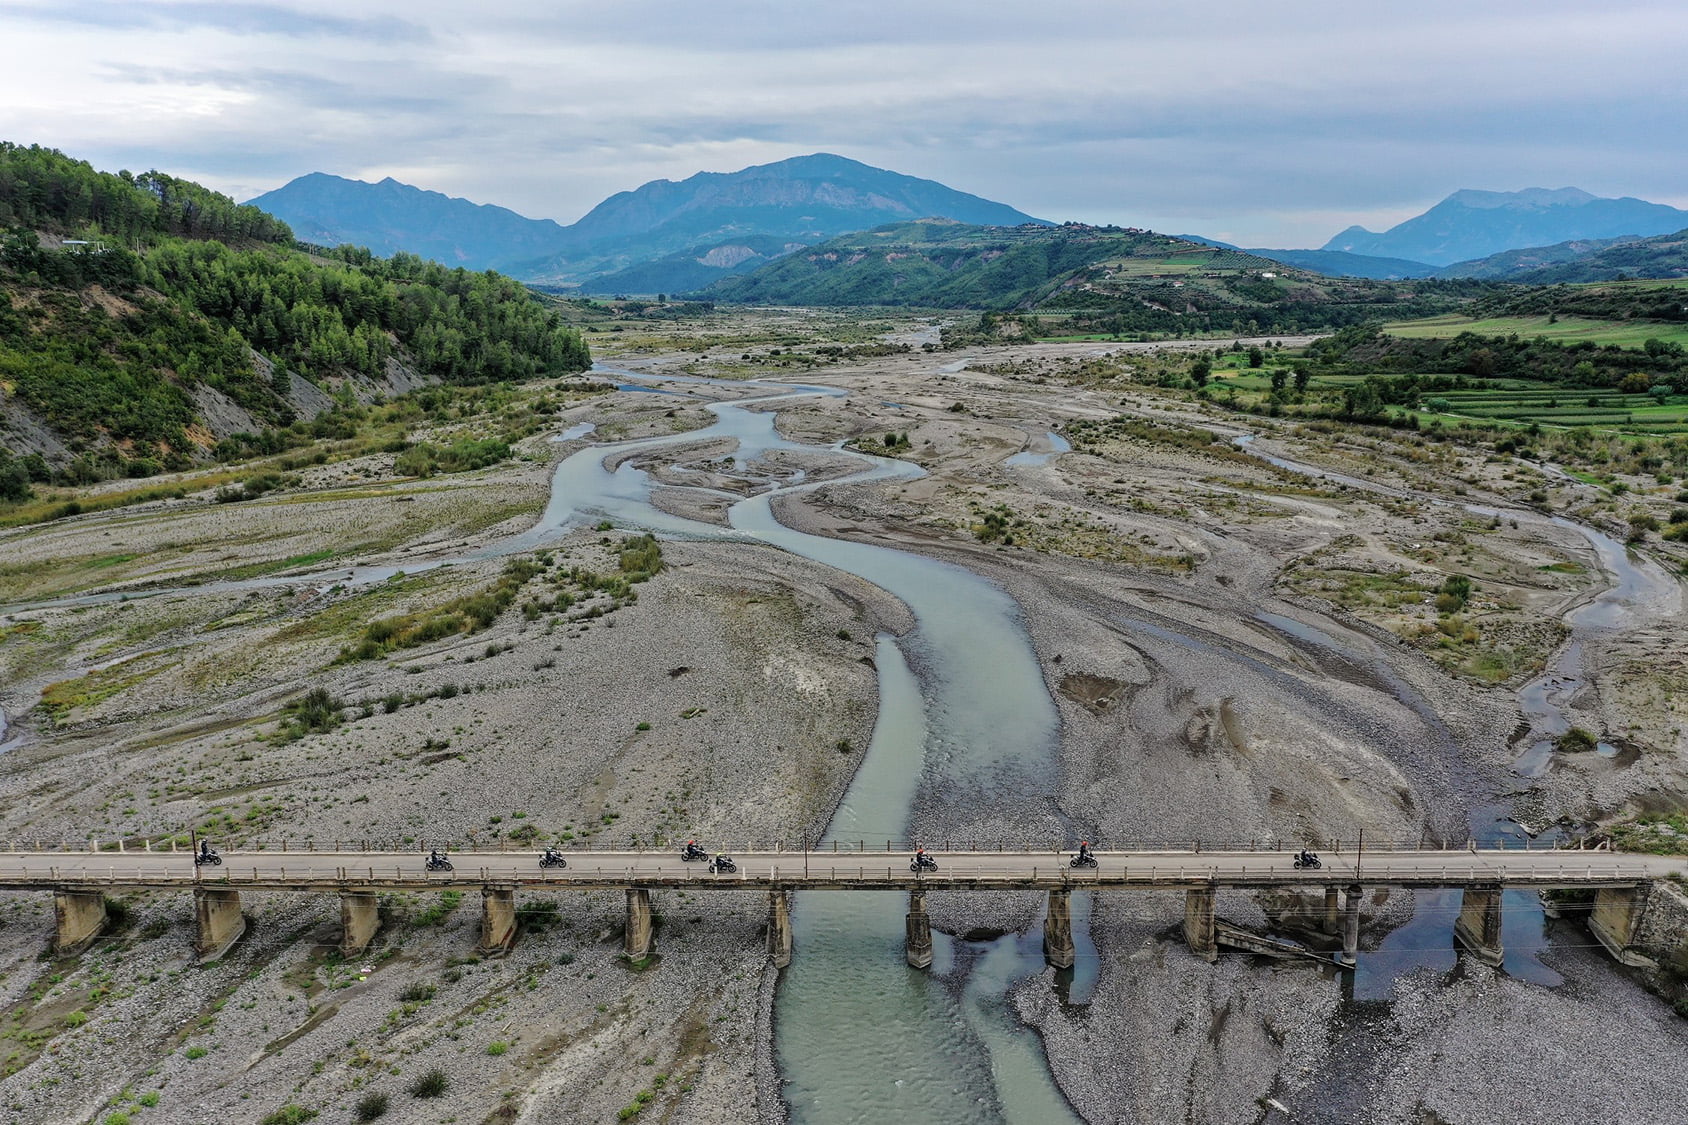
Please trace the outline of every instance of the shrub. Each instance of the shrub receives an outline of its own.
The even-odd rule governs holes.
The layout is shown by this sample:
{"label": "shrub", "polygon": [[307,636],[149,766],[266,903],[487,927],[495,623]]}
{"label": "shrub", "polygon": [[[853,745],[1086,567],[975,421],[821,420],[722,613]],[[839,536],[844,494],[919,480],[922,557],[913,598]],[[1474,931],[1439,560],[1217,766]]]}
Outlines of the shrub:
{"label": "shrub", "polygon": [[441,1068],[433,1068],[420,1075],[410,1083],[408,1089],[412,1096],[419,1099],[434,1098],[443,1095],[449,1086],[449,1078]]}
{"label": "shrub", "polygon": [[313,689],[284,708],[283,736],[289,740],[298,739],[309,733],[330,731],[344,720],[344,705],[324,688],[319,687]]}
{"label": "shrub", "polygon": [[261,1119],[261,1125],[299,1125],[318,1116],[318,1111],[289,1102]]}
{"label": "shrub", "polygon": [[205,1057],[209,1052],[205,1047],[199,1046],[191,1046],[186,1049],[184,1053],[185,1058],[192,1060],[196,1060]]}
{"label": "shrub", "polygon": [[1591,731],[1578,727],[1572,727],[1555,740],[1555,749],[1562,752],[1587,752],[1595,750],[1597,746],[1597,738]]}
{"label": "shrub", "polygon": [[501,1056],[508,1051],[508,1043],[501,1041],[494,1041],[487,1045],[486,1052],[489,1056],[496,1057]]}
{"label": "shrub", "polygon": [[389,1096],[386,1092],[375,1091],[367,1094],[358,1100],[354,1108],[354,1115],[359,1122],[368,1122],[378,1119],[387,1112],[389,1105]]}

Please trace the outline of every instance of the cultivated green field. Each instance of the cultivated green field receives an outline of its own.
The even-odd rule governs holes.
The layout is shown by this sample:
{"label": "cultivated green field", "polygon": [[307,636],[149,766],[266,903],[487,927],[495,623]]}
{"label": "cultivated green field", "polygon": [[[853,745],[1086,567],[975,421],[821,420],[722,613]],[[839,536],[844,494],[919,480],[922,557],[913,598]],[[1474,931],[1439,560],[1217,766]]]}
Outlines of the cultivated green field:
{"label": "cultivated green field", "polygon": [[[1675,395],[1661,403],[1648,395],[1549,387],[1509,380],[1479,389],[1440,392],[1425,398],[1447,400],[1449,414],[1488,421],[1509,421],[1568,427],[1588,426],[1592,428],[1639,433],[1666,434],[1688,433],[1688,396]],[[1435,416],[1428,408],[1421,411],[1422,416]]]}
{"label": "cultivated green field", "polygon": [[1615,321],[1561,315],[1554,323],[1548,315],[1499,317],[1478,320],[1451,314],[1426,319],[1385,324],[1383,331],[1405,338],[1451,338],[1465,331],[1490,336],[1516,335],[1528,339],[1540,337],[1559,342],[1590,341],[1594,343],[1639,348],[1649,338],[1688,345],[1688,325],[1648,321]]}

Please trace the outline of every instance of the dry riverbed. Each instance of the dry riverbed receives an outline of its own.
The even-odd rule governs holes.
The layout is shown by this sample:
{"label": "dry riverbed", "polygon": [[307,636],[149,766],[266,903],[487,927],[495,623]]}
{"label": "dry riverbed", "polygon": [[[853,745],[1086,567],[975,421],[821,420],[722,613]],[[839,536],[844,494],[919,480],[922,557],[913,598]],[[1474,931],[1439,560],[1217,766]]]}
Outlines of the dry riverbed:
{"label": "dry riverbed", "polygon": [[[536,437],[520,447],[532,459],[426,481],[395,478],[390,457],[322,467],[294,488],[236,505],[193,497],[5,532],[0,584],[0,701],[23,735],[0,763],[0,830],[13,839],[164,839],[196,827],[224,843],[367,840],[418,850],[435,841],[493,844],[798,841],[824,828],[869,739],[876,705],[873,637],[910,628],[901,604],[857,580],[752,543],[664,542],[664,569],[621,600],[568,575],[615,576],[628,530],[582,528],[509,559],[486,550],[533,525],[545,503],[550,464],[574,448]],[[1510,503],[1533,480],[1494,466],[1466,481],[1393,449],[1265,423],[1269,448],[1415,494],[1405,498],[1279,472],[1231,443],[1242,422],[1122,381],[1099,386],[1076,375],[1104,344],[924,354],[919,324],[886,330],[910,352],[791,366],[791,313],[759,337],[640,340],[618,362],[638,372],[786,378],[849,390],[780,404],[780,433],[916,461],[927,475],[886,486],[827,485],[776,507],[788,525],[943,557],[991,578],[1016,598],[1062,724],[1056,791],[958,809],[937,777],[924,784],[914,827],[929,838],[1060,836],[1065,822],[1102,844],[1194,839],[1320,846],[1343,837],[1464,839],[1476,811],[1518,792],[1532,819],[1596,817],[1687,791],[1674,689],[1685,663],[1668,620],[1601,647],[1576,714],[1636,750],[1623,764],[1564,759],[1536,783],[1510,774],[1518,690],[1563,638],[1562,616],[1601,581],[1598,562],[1577,537],[1424,499]],[[129,895],[124,926],[78,960],[40,961],[52,908],[41,895],[0,900],[0,1121],[256,1121],[290,1103],[350,1122],[360,1099],[385,1092],[393,1120],[614,1121],[626,1108],[669,1122],[776,1121],[760,896],[658,894],[660,958],[639,972],[619,961],[620,895],[535,896],[509,958],[473,959],[478,901],[394,895],[369,955],[338,960],[338,904],[327,898],[249,895],[250,935],[218,966],[189,963],[192,904],[184,895]],[[1015,1008],[1046,1037],[1056,1078],[1088,1119],[1245,1121],[1277,1097],[1307,1120],[1337,1120],[1329,1090],[1367,1092],[1380,1123],[1592,1120],[1607,1084],[1531,1061],[1580,1052],[1595,1029],[1660,1059],[1686,1045],[1679,1020],[1599,958],[1570,950],[1553,956],[1567,983],[1551,990],[1465,965],[1450,982],[1417,974],[1373,1012],[1313,968],[1193,960],[1174,933],[1181,902],[1145,896],[1099,904],[1093,922],[1101,973],[1088,1009],[1064,1007],[1044,975],[1020,986]],[[691,443],[646,458],[662,509],[718,523],[728,502],[795,468],[824,481],[847,468],[841,453],[735,467],[728,449]],[[684,432],[709,422],[703,403],[759,391],[682,384],[680,396],[617,392],[569,406],[556,428],[591,421],[604,441]],[[514,557],[535,564],[491,626],[365,659],[349,658],[377,619],[438,611],[497,588]],[[935,922],[955,933],[1036,921],[1031,896],[989,903],[935,900]],[[341,722],[288,739],[286,706],[313,687],[344,705]],[[1367,907],[1368,941],[1411,913],[1410,895]],[[1269,929],[1261,903],[1237,894],[1220,903],[1227,920]],[[1435,599],[1456,573],[1473,585],[1453,627]],[[438,1101],[416,1101],[407,1086],[435,1066],[448,1080]],[[1019,451],[1053,452],[1052,432],[1074,446],[1043,464],[1005,465]],[[1623,1104],[1645,1108],[1666,1094],[1642,1081]],[[1433,1066],[1428,1041],[1447,1043],[1461,1065]],[[1505,1098],[1480,1100],[1498,1074]]]}

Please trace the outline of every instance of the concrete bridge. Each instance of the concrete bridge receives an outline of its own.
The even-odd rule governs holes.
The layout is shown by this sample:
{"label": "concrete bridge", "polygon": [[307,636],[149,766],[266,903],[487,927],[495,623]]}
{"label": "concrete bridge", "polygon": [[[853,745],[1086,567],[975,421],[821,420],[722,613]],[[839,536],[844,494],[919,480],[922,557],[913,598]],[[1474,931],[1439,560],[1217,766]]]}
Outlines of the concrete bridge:
{"label": "concrete bridge", "polygon": [[244,932],[241,890],[339,893],[345,953],[361,953],[379,929],[378,892],[480,888],[483,905],[479,950],[489,953],[507,950],[516,937],[516,891],[624,889],[627,901],[624,953],[636,961],[653,952],[651,893],[663,889],[761,891],[768,895],[768,950],[777,965],[789,964],[792,944],[787,892],[799,890],[899,891],[908,894],[907,959],[918,968],[930,965],[933,947],[925,897],[932,891],[1043,890],[1048,895],[1043,947],[1049,963],[1061,969],[1074,964],[1070,901],[1072,891],[1184,890],[1184,937],[1193,953],[1213,961],[1221,944],[1259,952],[1259,943],[1215,921],[1215,900],[1219,889],[1313,891],[1322,896],[1321,928],[1342,938],[1341,962],[1351,966],[1357,958],[1360,906],[1365,888],[1459,888],[1463,904],[1454,935],[1475,954],[1492,965],[1502,962],[1501,897],[1504,888],[1594,890],[1591,929],[1615,956],[1628,963],[1652,882],[1674,874],[1688,876],[1688,860],[1640,854],[1525,848],[1446,850],[1398,848],[1325,854],[1321,869],[1296,868],[1290,852],[1263,849],[1095,851],[1095,868],[1073,868],[1070,854],[1052,850],[937,851],[938,870],[913,873],[906,848],[736,851],[737,873],[710,874],[705,863],[684,863],[674,851],[569,849],[566,868],[539,868],[536,852],[478,850],[452,853],[454,871],[427,871],[422,853],[369,850],[270,850],[224,853],[221,866],[195,866],[192,852],[119,845],[114,849],[0,851],[0,890],[51,890],[55,896],[55,951],[68,955],[88,947],[105,926],[108,891],[191,889],[196,901],[196,951],[204,961],[219,958]]}

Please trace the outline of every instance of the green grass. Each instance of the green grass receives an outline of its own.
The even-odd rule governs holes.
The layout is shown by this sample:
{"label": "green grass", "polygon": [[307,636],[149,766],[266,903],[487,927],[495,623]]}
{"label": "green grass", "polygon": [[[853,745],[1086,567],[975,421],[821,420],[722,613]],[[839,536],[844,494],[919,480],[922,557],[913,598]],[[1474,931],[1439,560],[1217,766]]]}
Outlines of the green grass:
{"label": "green grass", "polygon": [[1462,316],[1449,314],[1425,319],[1385,324],[1383,331],[1404,338],[1451,338],[1465,332],[1494,336],[1516,335],[1529,339],[1541,337],[1558,342],[1590,341],[1599,344],[1614,344],[1639,349],[1648,338],[1688,345],[1688,325],[1646,321],[1613,321],[1562,315],[1552,324],[1548,315],[1499,317],[1476,320]]}

